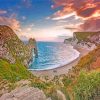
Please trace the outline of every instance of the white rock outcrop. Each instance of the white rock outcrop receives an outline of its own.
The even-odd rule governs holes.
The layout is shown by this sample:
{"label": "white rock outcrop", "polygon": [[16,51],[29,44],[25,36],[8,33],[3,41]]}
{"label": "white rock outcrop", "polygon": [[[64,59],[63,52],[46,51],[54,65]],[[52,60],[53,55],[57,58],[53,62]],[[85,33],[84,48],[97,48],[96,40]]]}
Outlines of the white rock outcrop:
{"label": "white rock outcrop", "polygon": [[9,93],[7,93],[1,96],[0,99],[1,100],[47,100],[45,95],[43,91],[38,89],[39,88],[37,88],[26,86],[22,87],[21,87],[14,90]]}

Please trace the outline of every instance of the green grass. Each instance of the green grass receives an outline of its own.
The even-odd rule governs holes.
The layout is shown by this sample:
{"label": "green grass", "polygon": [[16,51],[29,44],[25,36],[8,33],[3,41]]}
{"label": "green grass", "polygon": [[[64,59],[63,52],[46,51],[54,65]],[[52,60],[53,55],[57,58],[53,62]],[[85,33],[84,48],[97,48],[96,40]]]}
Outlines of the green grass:
{"label": "green grass", "polygon": [[63,83],[65,87],[66,87],[72,83],[72,79],[67,77],[68,76],[64,76],[62,80]]}
{"label": "green grass", "polygon": [[66,100],[70,100],[70,99],[69,95],[66,89],[66,87],[63,87],[59,90],[65,95],[66,99]]}
{"label": "green grass", "polygon": [[80,43],[83,39],[83,41],[87,41],[89,36],[93,36],[92,35],[96,34],[96,32],[75,32],[76,37]]}
{"label": "green grass", "polygon": [[[76,75],[79,71],[84,69],[90,71],[91,69],[91,67],[90,67],[93,62],[95,62],[98,57],[100,57],[100,47],[99,45],[96,49],[88,53],[88,54],[81,58],[77,65],[74,67],[73,71],[77,72],[76,73]],[[99,69],[99,66],[95,66],[98,67]]]}
{"label": "green grass", "polygon": [[85,72],[81,72],[77,79],[77,82],[73,85],[73,89],[75,96],[75,100],[88,100],[89,97],[90,99],[91,95],[92,97],[95,92],[96,94],[96,90],[99,86],[100,88],[100,72],[93,71],[89,73]]}
{"label": "green grass", "polygon": [[23,66],[23,65],[19,63],[11,64],[5,60],[0,59],[0,75],[2,78],[12,82],[15,82],[22,79],[28,79],[34,76]]}
{"label": "green grass", "polygon": [[[19,39],[17,38],[19,37],[13,37],[13,38],[8,41],[7,40],[7,45],[11,54],[12,54],[16,61],[20,60],[18,61],[22,62],[27,58],[29,58],[27,57],[30,56],[25,53],[29,51],[27,47],[26,48],[26,44],[25,46],[24,43]],[[19,57],[18,53],[20,53],[21,51],[24,55],[21,56],[21,54]],[[16,38],[16,41],[13,39]],[[26,57],[25,58],[25,56],[26,56]]]}

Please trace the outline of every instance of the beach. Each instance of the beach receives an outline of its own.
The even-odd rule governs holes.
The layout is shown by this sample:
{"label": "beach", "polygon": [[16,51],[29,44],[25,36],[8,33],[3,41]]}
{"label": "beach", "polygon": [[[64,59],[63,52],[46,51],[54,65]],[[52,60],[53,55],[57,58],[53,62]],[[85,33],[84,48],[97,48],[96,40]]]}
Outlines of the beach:
{"label": "beach", "polygon": [[68,64],[67,64],[63,66],[58,67],[53,69],[45,70],[39,70],[41,71],[37,70],[31,70],[31,73],[38,77],[39,77],[43,78],[47,76],[48,77],[51,79],[52,78],[55,76],[58,76],[63,74],[67,74],[69,70],[71,70],[73,66],[77,65],[78,62],[81,58],[82,57],[86,55],[87,54],[89,53],[87,52],[91,52],[89,50],[81,48],[75,47],[74,47],[76,50],[80,52],[80,53],[79,57],[74,60]]}

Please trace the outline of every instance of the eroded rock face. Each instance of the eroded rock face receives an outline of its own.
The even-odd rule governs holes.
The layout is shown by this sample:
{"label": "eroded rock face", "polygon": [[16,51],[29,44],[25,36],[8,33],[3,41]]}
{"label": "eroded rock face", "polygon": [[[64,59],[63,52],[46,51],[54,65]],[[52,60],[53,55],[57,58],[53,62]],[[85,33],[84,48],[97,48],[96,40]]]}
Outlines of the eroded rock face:
{"label": "eroded rock face", "polygon": [[78,42],[90,42],[96,44],[100,44],[100,31],[96,32],[74,32],[74,35],[73,33],[74,38],[77,38],[78,40]]}
{"label": "eroded rock face", "polygon": [[100,45],[100,32],[74,32],[73,34],[73,38],[65,39],[65,43],[67,44],[71,44],[73,46],[80,47],[78,48],[83,48],[88,50],[92,50],[96,48],[97,45]]}
{"label": "eroded rock face", "polygon": [[9,61],[11,62],[9,63],[16,63],[14,62],[19,61],[25,65],[28,66],[29,61],[32,59],[33,51],[35,47],[36,49],[36,44],[35,46],[36,42],[35,39],[30,39],[28,44],[26,45],[21,41],[10,27],[3,25],[1,25],[0,28],[0,58],[7,59]]}
{"label": "eroded rock face", "polygon": [[14,90],[9,93],[7,93],[1,96],[0,100],[46,100],[46,97],[42,90],[40,90],[37,88],[25,86],[23,87],[21,87]]}
{"label": "eroded rock face", "polygon": [[98,44],[96,45],[100,44],[100,32],[97,32],[97,33],[90,37],[89,36],[89,40],[93,43]]}

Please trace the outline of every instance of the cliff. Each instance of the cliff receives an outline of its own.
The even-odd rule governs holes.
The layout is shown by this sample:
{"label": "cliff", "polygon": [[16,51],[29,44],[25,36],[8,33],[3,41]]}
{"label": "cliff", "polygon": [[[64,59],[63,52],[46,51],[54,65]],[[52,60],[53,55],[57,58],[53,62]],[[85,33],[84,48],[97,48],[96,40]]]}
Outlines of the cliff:
{"label": "cliff", "polygon": [[97,47],[100,43],[100,32],[74,32],[73,35],[73,37],[68,39],[66,39],[65,38],[64,43],[69,44],[70,44],[75,47],[82,48],[88,50],[92,50],[96,48],[96,45]]}
{"label": "cliff", "polygon": [[31,60],[33,56],[32,57],[32,52],[36,47],[36,43],[35,39],[30,39],[28,44],[26,45],[21,41],[10,27],[3,25],[1,26],[0,27],[0,58],[5,59],[9,61],[10,61],[10,63],[20,62],[26,66],[28,66],[29,61]]}
{"label": "cliff", "polygon": [[90,42],[98,44],[100,43],[100,32],[99,31],[97,32],[74,32],[73,36],[75,36],[73,37],[78,39],[78,42],[83,42],[81,41],[86,42]]}
{"label": "cliff", "polygon": [[[67,74],[58,76],[55,76],[54,79],[53,79],[49,81],[49,77],[47,76],[45,76],[45,81],[41,80],[33,75],[23,66],[27,64],[32,57],[32,51],[34,50],[35,54],[37,52],[36,43],[37,42],[33,39],[30,39],[28,43],[25,45],[14,33],[8,26],[0,26],[0,59],[0,96],[1,96],[0,100],[13,99],[18,99],[25,100],[23,99],[30,100],[56,100],[65,100],[65,98],[68,100],[100,100],[100,47],[98,42],[95,42],[100,40],[99,39],[97,35],[97,34],[88,37],[87,41],[84,40],[87,44],[88,41],[94,44],[96,43],[97,44],[98,43],[97,48],[89,53],[89,54],[81,58],[77,65],[72,68]],[[79,41],[76,41],[76,39],[79,40],[75,37],[72,39],[70,39],[68,40],[74,43],[78,43],[79,44]],[[30,83],[27,87],[26,84],[27,86],[27,81],[31,82]],[[16,83],[19,82],[21,86],[20,86]],[[82,40],[80,43],[82,43],[83,42],[83,38]],[[48,99],[45,98],[47,97]],[[29,61],[28,59],[29,57]]]}
{"label": "cliff", "polygon": [[75,32],[73,33],[73,37],[71,38],[65,39],[64,42],[66,43],[67,41],[67,43],[71,42],[75,42],[79,43],[84,42],[89,42],[97,44],[100,44],[100,32],[99,31],[97,32]]}
{"label": "cliff", "polygon": [[[87,46],[87,48],[91,48],[93,46],[95,47],[86,55],[79,60],[78,64],[71,69],[67,75],[68,76],[62,76],[63,78],[63,83],[67,89],[67,91],[71,100],[100,100],[100,87],[99,89],[100,85],[100,32],[75,32],[73,37],[70,42],[73,46],[74,43],[74,46],[79,47],[82,49]],[[69,42],[68,38],[66,41],[68,41],[67,43]]]}
{"label": "cliff", "polygon": [[[28,100],[32,99],[33,100],[46,100],[46,97],[43,91],[38,88],[31,87],[31,83],[32,81],[35,87],[36,87],[37,84],[43,84],[43,82],[41,80],[30,73],[25,66],[28,66],[29,61],[30,61],[35,54],[37,54],[36,42],[35,39],[29,39],[29,42],[26,44],[25,44],[21,41],[10,27],[6,26],[0,26],[0,97],[1,95],[0,100],[4,100],[9,99],[11,100],[16,99],[24,100],[24,99]],[[19,83],[21,84],[18,84]]]}

